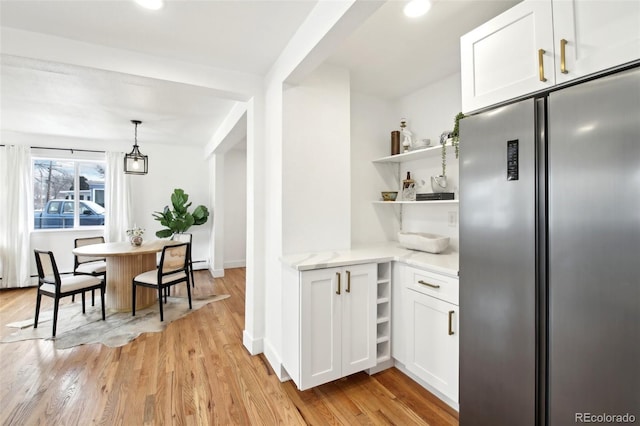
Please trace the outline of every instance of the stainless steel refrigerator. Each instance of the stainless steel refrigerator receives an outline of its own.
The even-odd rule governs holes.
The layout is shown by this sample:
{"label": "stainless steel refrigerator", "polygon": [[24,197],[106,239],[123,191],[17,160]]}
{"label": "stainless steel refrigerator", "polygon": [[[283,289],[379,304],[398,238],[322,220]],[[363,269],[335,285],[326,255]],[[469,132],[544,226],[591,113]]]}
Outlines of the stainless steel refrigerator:
{"label": "stainless steel refrigerator", "polygon": [[599,420],[610,423],[632,416],[640,423],[640,68],[632,68],[462,119],[460,126],[460,425],[542,425],[561,426]]}

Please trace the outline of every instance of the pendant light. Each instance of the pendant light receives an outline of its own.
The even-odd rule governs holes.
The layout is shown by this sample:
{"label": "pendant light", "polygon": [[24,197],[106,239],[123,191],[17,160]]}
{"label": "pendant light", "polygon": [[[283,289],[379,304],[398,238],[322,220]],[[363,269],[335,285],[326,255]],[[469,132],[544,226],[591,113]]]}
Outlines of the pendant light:
{"label": "pendant light", "polygon": [[124,170],[126,174],[136,174],[143,175],[148,173],[148,156],[142,154],[139,150],[137,143],[137,129],[138,125],[142,123],[140,120],[130,120],[135,126],[135,134],[134,145],[132,150],[129,154],[125,154],[124,161]]}

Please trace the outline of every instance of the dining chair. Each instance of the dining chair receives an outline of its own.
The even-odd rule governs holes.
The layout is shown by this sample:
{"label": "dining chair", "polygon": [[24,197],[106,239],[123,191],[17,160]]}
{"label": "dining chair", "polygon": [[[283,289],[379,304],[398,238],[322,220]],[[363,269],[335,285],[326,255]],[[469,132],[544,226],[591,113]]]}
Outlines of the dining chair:
{"label": "dining chair", "polygon": [[156,288],[158,292],[158,299],[160,314],[160,320],[163,321],[163,306],[162,299],[164,294],[165,303],[167,303],[167,289],[182,282],[186,282],[187,292],[189,304],[189,309],[192,309],[191,290],[189,283],[190,279],[188,267],[188,257],[189,243],[182,243],[180,244],[165,246],[162,251],[160,263],[157,269],[151,270],[140,274],[133,278],[132,283],[132,316],[135,316],[136,308],[136,290],[137,286],[141,286],[151,288]]}
{"label": "dining chair", "polygon": [[[80,256],[74,255],[74,275],[88,275],[98,277],[102,277],[106,284],[106,258],[100,258],[85,256]],[[88,245],[105,243],[105,239],[101,236],[96,237],[78,238],[74,240],[74,248],[82,247]],[[92,306],[94,306],[94,291],[92,291]],[[76,297],[72,296],[72,301],[74,301]]]}
{"label": "dining chair", "polygon": [[187,257],[188,257],[189,275],[190,273],[191,283],[192,287],[195,287],[195,283],[192,264],[192,233],[174,233],[171,238],[171,240],[177,241],[185,243],[189,243]]}
{"label": "dining chair", "polygon": [[49,251],[36,250],[34,250],[37,269],[38,271],[38,286],[34,326],[37,329],[41,302],[41,298],[43,295],[54,298],[53,327],[52,336],[56,337],[57,319],[60,299],[64,297],[71,296],[78,294],[82,294],[82,313],[85,314],[85,291],[101,290],[102,319],[105,320],[105,305],[104,300],[105,284],[104,280],[95,276],[81,275],[66,276],[61,278],[58,269],[53,252]]}

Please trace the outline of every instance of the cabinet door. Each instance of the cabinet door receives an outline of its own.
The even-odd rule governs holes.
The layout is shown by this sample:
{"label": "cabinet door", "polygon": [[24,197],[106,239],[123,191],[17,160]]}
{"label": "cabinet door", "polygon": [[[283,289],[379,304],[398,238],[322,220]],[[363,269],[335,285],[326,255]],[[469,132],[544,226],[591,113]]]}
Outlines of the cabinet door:
{"label": "cabinet door", "polygon": [[[625,0],[554,0],[553,9],[556,61],[556,79],[558,83],[570,80],[632,61],[640,58],[640,2]],[[561,40],[565,40],[565,73],[561,69]]]}
{"label": "cabinet door", "polygon": [[341,304],[342,298],[336,294],[339,277],[341,273],[341,268],[332,268],[302,272],[301,277],[301,284],[302,288],[300,313],[301,319],[301,358],[300,391],[337,379],[341,377],[341,343],[342,313]]}
{"label": "cabinet door", "polygon": [[[517,5],[479,27],[461,37],[461,74],[462,108],[463,112],[469,112],[530,93],[549,88],[555,84],[554,71],[554,50],[551,0],[544,1],[526,1]],[[540,48],[545,52],[539,56]]]}
{"label": "cabinet door", "polygon": [[405,294],[407,302],[407,325],[409,329],[407,344],[407,362],[406,367],[412,372],[455,402],[458,402],[458,381],[459,349],[458,326],[458,306],[437,299],[408,289]]}
{"label": "cabinet door", "polygon": [[343,276],[343,283],[340,296],[342,308],[340,328],[342,332],[342,377],[369,368],[376,366],[376,323],[377,267],[374,263],[364,265],[356,265],[344,268]]}

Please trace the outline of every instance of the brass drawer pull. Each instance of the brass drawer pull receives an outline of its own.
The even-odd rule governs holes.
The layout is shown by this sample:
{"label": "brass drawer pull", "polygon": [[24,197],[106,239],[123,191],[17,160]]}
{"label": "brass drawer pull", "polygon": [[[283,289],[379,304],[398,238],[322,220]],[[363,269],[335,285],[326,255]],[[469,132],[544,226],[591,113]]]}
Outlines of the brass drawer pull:
{"label": "brass drawer pull", "polygon": [[346,272],[347,278],[347,285],[346,292],[349,293],[350,293],[351,283],[351,272],[347,270]]}
{"label": "brass drawer pull", "polygon": [[452,317],[455,311],[454,312],[453,310],[448,312],[448,335],[453,335],[454,333],[453,329],[452,328]]}
{"label": "brass drawer pull", "polygon": [[336,272],[337,280],[337,289],[336,294],[339,295],[341,294],[341,274],[338,272]]}
{"label": "brass drawer pull", "polygon": [[440,285],[436,284],[429,283],[422,280],[419,280],[418,283],[424,285],[428,286],[429,287],[437,289],[440,288]]}

